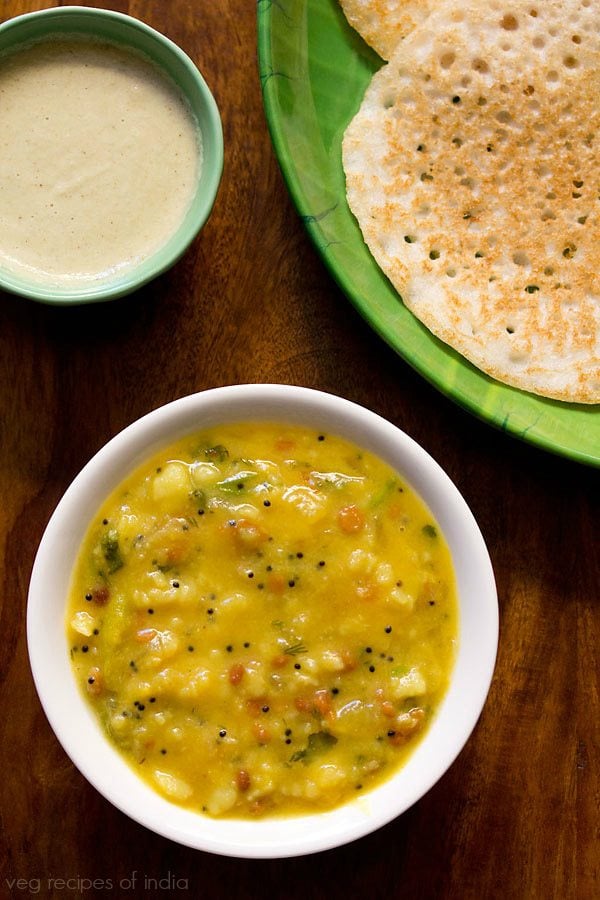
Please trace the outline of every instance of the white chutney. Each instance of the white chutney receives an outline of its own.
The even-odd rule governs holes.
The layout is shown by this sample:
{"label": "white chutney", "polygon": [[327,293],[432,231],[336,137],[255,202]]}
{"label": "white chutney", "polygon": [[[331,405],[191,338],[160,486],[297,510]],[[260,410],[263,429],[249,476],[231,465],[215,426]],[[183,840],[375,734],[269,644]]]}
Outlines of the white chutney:
{"label": "white chutney", "polygon": [[103,283],[129,270],[164,246],[182,223],[195,195],[202,163],[202,141],[197,121],[178,87],[146,57],[117,46],[86,39],[66,38],[44,41],[0,58],[0,267],[18,277],[63,287]]}

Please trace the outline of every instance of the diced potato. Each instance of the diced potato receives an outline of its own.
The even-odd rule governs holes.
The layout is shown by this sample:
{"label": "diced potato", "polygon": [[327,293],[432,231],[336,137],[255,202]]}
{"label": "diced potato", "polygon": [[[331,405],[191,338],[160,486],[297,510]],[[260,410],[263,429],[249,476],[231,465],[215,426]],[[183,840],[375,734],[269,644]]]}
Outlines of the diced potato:
{"label": "diced potato", "polygon": [[318,492],[309,487],[296,485],[285,490],[282,495],[282,499],[311,522],[316,522],[325,516],[327,512],[327,507],[326,500],[320,496]]}
{"label": "diced potato", "polygon": [[396,699],[402,699],[408,697],[424,695],[427,691],[427,686],[424,678],[420,671],[417,667],[412,667],[408,673],[400,677],[391,676],[390,681],[390,694]]}
{"label": "diced potato", "polygon": [[143,531],[143,527],[139,517],[128,511],[120,516],[116,524],[116,529],[119,536],[120,547],[133,542],[138,534]]}
{"label": "diced potato", "polygon": [[303,796],[304,788],[303,783],[299,781],[291,781],[287,783],[283,782],[280,788],[282,794],[289,797],[300,798]]}
{"label": "diced potato", "polygon": [[126,733],[130,728],[130,721],[128,717],[122,715],[122,711],[111,715],[108,724],[109,731],[116,736]]}
{"label": "diced potato", "polygon": [[388,593],[388,601],[398,606],[408,613],[413,611],[415,604],[415,597],[410,593],[401,587],[395,587]]}
{"label": "diced potato", "polygon": [[161,471],[154,476],[152,484],[152,492],[154,500],[160,502],[166,499],[184,497],[188,495],[191,487],[189,469],[184,464],[177,462],[172,462],[162,467]]}
{"label": "diced potato", "polygon": [[350,553],[348,560],[348,567],[351,571],[356,572],[369,573],[373,570],[376,560],[374,555],[361,548],[357,548]]}
{"label": "diced potato", "polygon": [[136,584],[131,593],[131,598],[137,607],[143,607],[154,606],[150,599],[150,594],[154,589],[155,595],[154,600],[158,600],[167,589],[168,583],[168,576],[159,570],[145,571],[139,574],[136,580]]}
{"label": "diced potato", "polygon": [[212,481],[216,481],[220,477],[220,473],[218,467],[212,463],[206,462],[197,462],[192,465],[189,471],[193,487],[201,487],[206,485]]}
{"label": "diced potato", "polygon": [[258,696],[265,694],[268,690],[268,681],[267,676],[260,665],[250,663],[245,667],[244,682],[245,689],[249,695]]}
{"label": "diced potato", "polygon": [[131,599],[136,608],[142,609],[151,608],[155,610],[169,606],[195,600],[202,585],[202,580],[186,577],[184,581],[179,575],[177,579],[177,586],[174,587],[172,573],[164,573],[158,570],[141,573],[136,582],[136,586],[131,593]]}
{"label": "diced potato", "polygon": [[371,774],[378,771],[383,766],[383,761],[379,759],[370,759],[363,762],[360,766],[360,771],[364,774]]}
{"label": "diced potato", "polygon": [[185,675],[173,667],[168,666],[159,671],[149,680],[148,684],[147,693],[163,697],[178,696],[180,691],[185,686]]}
{"label": "diced potato", "polygon": [[180,691],[180,696],[187,699],[197,699],[204,695],[211,689],[212,675],[209,669],[201,667],[192,672],[189,676],[186,684],[183,685]]}
{"label": "diced potato", "polygon": [[232,808],[235,804],[237,800],[237,791],[233,785],[222,786],[215,789],[210,796],[206,804],[210,815],[218,815]]}
{"label": "diced potato", "polygon": [[162,664],[167,660],[172,658],[178,653],[180,646],[180,642],[176,635],[172,632],[168,630],[157,631],[155,636],[149,642],[147,646],[149,650],[148,662],[153,665]]}
{"label": "diced potato", "polygon": [[376,581],[380,584],[386,584],[390,583],[393,579],[393,569],[391,563],[380,563],[377,567],[375,573],[375,577]]}
{"label": "diced potato", "polygon": [[[269,460],[259,459],[255,459],[252,464],[264,478],[264,482],[268,482],[269,488],[280,488],[283,483],[279,466]],[[257,491],[261,493],[262,482],[261,485],[257,485]]]}
{"label": "diced potato", "polygon": [[71,627],[78,633],[88,637],[92,635],[95,627],[96,627],[96,619],[91,615],[85,611],[79,611],[71,618]]}
{"label": "diced potato", "polygon": [[303,793],[304,797],[308,799],[314,799],[319,796],[320,792],[319,785],[315,781],[311,779],[307,779],[304,784],[304,788]]}
{"label": "diced potato", "polygon": [[167,736],[168,740],[173,741],[180,743],[183,741],[184,735],[184,731],[182,727],[178,726],[173,726],[168,729]]}
{"label": "diced potato", "polygon": [[302,655],[302,669],[305,674],[314,674],[318,673],[319,666],[316,660],[312,656],[306,655]]}
{"label": "diced potato", "polygon": [[155,780],[160,788],[171,798],[175,800],[182,801],[186,800],[192,795],[193,791],[192,787],[184,780],[166,772],[155,770],[153,774]]}
{"label": "diced potato", "polygon": [[[250,597],[246,594],[238,592],[233,592],[221,599],[220,606],[220,613],[221,619],[228,615],[235,617],[245,612],[251,605]],[[243,576],[247,569],[247,565],[241,565],[238,570]]]}
{"label": "diced potato", "polygon": [[320,788],[327,789],[332,788],[343,783],[347,776],[345,770],[334,764],[324,764],[319,766],[317,770],[313,775]]}
{"label": "diced potato", "polygon": [[256,526],[260,519],[260,513],[256,506],[251,503],[243,503],[235,502],[231,499],[213,498],[208,502],[208,508],[213,510],[221,508],[228,510],[235,517],[237,521],[245,521],[249,524]]}
{"label": "diced potato", "polygon": [[326,650],[322,652],[320,659],[320,667],[326,671],[335,672],[339,672],[345,670],[345,663],[341,653],[331,650]]}
{"label": "diced potato", "polygon": [[362,700],[352,699],[337,710],[334,730],[337,737],[341,737],[347,735],[351,736],[361,732],[368,728],[371,717],[369,714],[369,707]]}
{"label": "diced potato", "polygon": [[272,766],[260,764],[253,764],[251,770],[251,785],[248,794],[248,800],[250,800],[272,794],[276,787],[276,782],[274,778],[275,773]]}

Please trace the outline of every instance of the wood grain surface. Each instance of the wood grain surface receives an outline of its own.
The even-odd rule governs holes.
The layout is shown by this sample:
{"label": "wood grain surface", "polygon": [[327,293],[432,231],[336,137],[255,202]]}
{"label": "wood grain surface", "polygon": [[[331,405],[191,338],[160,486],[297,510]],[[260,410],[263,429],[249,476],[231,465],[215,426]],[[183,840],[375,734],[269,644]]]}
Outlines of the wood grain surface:
{"label": "wood grain surface", "polygon": [[[256,5],[250,0],[110,0],[103,5],[139,17],[180,44],[204,72],[222,113],[225,143],[224,176],[213,214],[190,250],[172,270],[136,294],[113,303],[67,309],[47,307],[0,293],[0,639],[0,815],[1,819],[0,896],[243,898],[423,898],[544,900],[600,897],[599,674],[600,656],[599,473],[545,453],[491,429],[440,395],[375,336],[334,284],[309,241],[287,194],[269,139],[263,111],[256,59]],[[354,844],[313,857],[274,861],[234,860],[187,849],[151,833],[112,807],[76,771],[51,732],[35,692],[27,659],[25,621],[28,582],[37,545],[54,506],[78,470],[114,434],[147,411],[185,394],[219,385],[254,381],[295,383],[331,391],[370,407],[407,431],[442,464],[470,504],[488,544],[497,579],[501,617],[500,651],[493,686],[479,724],[458,760],[429,794],[395,822]],[[0,19],[49,5],[31,0],[1,0]]]}

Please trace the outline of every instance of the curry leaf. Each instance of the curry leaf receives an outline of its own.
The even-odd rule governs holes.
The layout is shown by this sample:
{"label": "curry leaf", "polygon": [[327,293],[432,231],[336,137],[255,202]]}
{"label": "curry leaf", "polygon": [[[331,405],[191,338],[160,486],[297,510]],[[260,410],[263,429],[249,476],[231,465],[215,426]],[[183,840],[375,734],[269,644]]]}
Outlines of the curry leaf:
{"label": "curry leaf", "polygon": [[305,766],[311,762],[313,758],[317,757],[333,746],[337,743],[337,738],[329,732],[324,731],[310,733],[306,747],[295,752],[290,758],[290,762],[302,761]]}

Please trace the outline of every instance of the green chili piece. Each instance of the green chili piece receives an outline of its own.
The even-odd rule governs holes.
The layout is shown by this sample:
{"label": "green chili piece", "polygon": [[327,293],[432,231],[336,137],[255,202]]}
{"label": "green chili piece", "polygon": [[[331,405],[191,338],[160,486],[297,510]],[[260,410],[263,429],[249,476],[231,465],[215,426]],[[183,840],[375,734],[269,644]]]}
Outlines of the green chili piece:
{"label": "green chili piece", "polygon": [[108,573],[113,574],[121,568],[124,564],[120,550],[118,533],[116,529],[110,529],[102,536],[101,543],[101,550],[108,567]]}

